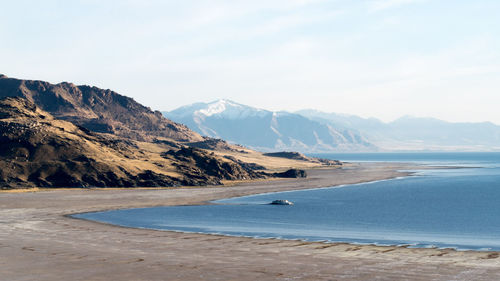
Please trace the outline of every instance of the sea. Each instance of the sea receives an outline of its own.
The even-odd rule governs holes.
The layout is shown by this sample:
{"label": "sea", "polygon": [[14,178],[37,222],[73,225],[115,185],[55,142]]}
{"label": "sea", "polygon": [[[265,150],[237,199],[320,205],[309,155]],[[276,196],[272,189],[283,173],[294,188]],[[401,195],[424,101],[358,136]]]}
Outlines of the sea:
{"label": "sea", "polygon": [[[419,164],[427,168],[414,170],[413,176],[366,183],[305,190],[263,194],[213,201],[211,205],[140,208],[78,214],[74,217],[130,227],[260,238],[270,238],[330,242],[344,242],[356,244],[397,245],[419,248],[451,248],[462,250],[500,251],[500,153],[350,153],[346,154],[322,154],[314,156],[351,162],[401,162]],[[295,203],[289,206],[268,204],[277,199],[285,199]],[[433,169],[434,166],[448,166],[448,168]]]}

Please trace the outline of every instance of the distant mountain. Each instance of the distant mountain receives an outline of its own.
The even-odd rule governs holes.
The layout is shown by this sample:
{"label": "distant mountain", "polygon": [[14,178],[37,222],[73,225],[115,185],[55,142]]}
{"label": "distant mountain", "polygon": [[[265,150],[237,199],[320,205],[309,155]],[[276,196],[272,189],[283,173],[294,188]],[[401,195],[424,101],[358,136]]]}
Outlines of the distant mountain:
{"label": "distant mountain", "polygon": [[414,151],[429,150],[452,151],[496,151],[500,150],[500,127],[490,122],[476,123],[453,123],[440,120],[433,118],[421,118],[406,116],[389,123],[385,123],[375,118],[370,118],[366,119],[357,116],[332,113],[326,113],[314,110],[303,110],[295,113],[324,124],[352,129],[382,149],[388,151],[401,150]]}
{"label": "distant mountain", "polygon": [[337,127],[331,124],[316,121],[298,114],[283,112],[275,112],[251,107],[226,100],[218,100],[210,103],[197,103],[179,108],[169,112],[163,112],[164,116],[176,122],[183,123],[193,130],[203,135],[215,138],[220,138],[264,151],[290,150],[304,152],[358,151],[371,151],[377,148],[356,132],[345,127]]}
{"label": "distant mountain", "polygon": [[275,112],[251,107],[226,100],[219,100],[211,103],[197,103],[179,108],[169,112],[163,112],[166,117],[184,124],[200,134],[216,138],[222,138],[232,142],[242,144],[263,151],[291,150],[309,153],[314,152],[413,151],[500,151],[500,126],[489,122],[477,123],[453,123],[431,118],[421,118],[406,116],[392,122],[386,123],[374,118],[363,118],[358,116],[333,113],[327,113],[315,110],[303,110],[292,113],[288,112]]}
{"label": "distant mountain", "polygon": [[0,74],[0,98],[9,97],[22,97],[32,102],[58,119],[69,121],[95,132],[106,133],[137,140],[151,140],[155,137],[165,137],[180,141],[200,141],[203,137],[184,126],[164,118],[160,112],[154,112],[149,108],[138,103],[131,98],[124,96],[112,91],[84,85],[80,86],[65,82],[57,84],[52,84],[42,81],[14,79]]}

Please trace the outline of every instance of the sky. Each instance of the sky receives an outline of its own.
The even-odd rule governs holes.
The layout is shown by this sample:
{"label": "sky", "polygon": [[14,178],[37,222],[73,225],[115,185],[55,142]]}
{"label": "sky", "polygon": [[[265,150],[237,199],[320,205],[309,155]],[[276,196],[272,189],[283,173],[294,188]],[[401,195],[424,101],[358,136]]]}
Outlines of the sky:
{"label": "sky", "polygon": [[436,118],[457,122],[476,122],[489,121],[500,125],[500,0],[251,0],[170,1],[144,0],[46,0],[42,1],[0,0],[0,72],[10,77],[41,80],[57,83],[64,81],[112,89],[156,110],[166,111],[195,102],[208,102],[223,98],[263,109],[293,111],[307,108],[330,112],[344,113],[390,121],[405,115]]}

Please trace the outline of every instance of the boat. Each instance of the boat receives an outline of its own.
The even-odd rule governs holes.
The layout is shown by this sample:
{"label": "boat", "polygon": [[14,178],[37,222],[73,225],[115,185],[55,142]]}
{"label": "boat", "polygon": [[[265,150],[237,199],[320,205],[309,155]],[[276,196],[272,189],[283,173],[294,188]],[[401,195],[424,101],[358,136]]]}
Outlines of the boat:
{"label": "boat", "polygon": [[270,203],[272,205],[292,205],[294,204],[290,201],[282,199],[278,199],[280,200],[275,200]]}

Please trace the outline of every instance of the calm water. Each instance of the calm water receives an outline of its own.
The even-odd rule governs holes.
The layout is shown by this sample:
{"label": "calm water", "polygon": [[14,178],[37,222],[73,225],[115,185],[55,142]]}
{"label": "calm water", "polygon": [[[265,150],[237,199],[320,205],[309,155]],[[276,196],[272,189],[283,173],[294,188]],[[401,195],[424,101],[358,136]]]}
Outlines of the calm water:
{"label": "calm water", "polygon": [[500,161],[500,152],[477,152],[455,153],[448,153],[444,152],[442,153],[347,153],[325,154],[310,154],[310,156],[331,159],[336,159],[344,161],[359,162],[409,162],[421,164],[436,165],[469,166],[475,166],[480,165],[481,167],[491,165],[497,165]]}
{"label": "calm water", "polygon": [[[216,205],[143,208],[81,214],[74,216],[123,226],[256,237],[271,237],[317,241],[347,242],[365,244],[396,245],[408,244],[414,247],[451,247],[463,250],[500,250],[500,153],[456,153],[416,155],[391,153],[378,155],[364,154],[325,155],[320,156],[353,161],[402,161],[438,165],[443,164],[481,168],[471,168],[418,171],[417,176],[384,181],[338,187],[256,195],[215,201]],[[287,199],[294,202],[294,206],[276,206],[267,204],[276,199]]]}

